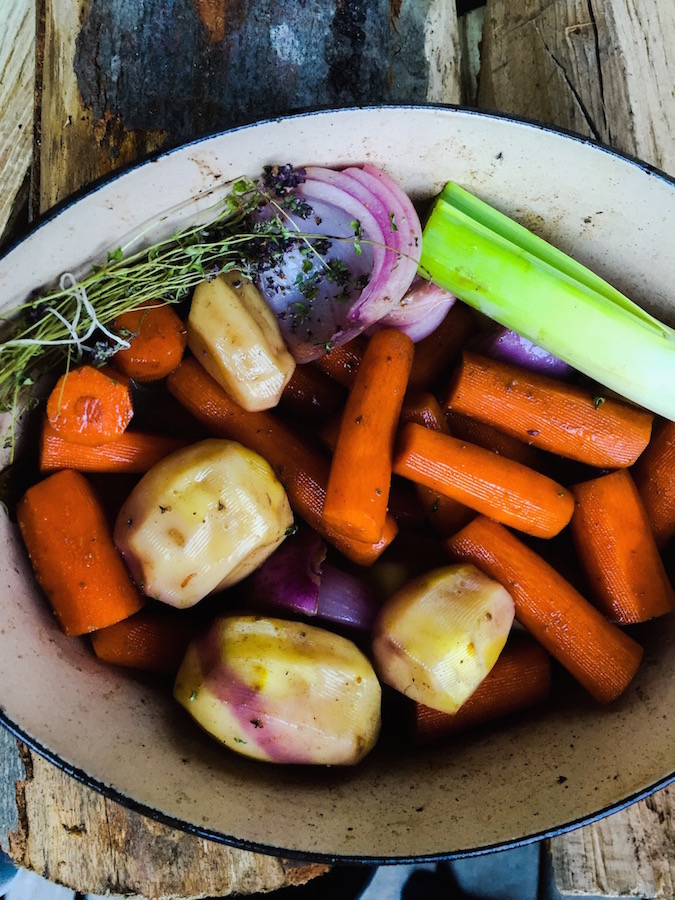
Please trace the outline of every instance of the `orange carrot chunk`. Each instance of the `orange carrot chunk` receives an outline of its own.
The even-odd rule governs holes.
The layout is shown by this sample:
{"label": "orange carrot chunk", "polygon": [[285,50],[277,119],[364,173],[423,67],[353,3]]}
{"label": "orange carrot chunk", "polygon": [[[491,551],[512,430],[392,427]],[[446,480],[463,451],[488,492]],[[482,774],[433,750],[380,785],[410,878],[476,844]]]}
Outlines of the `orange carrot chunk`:
{"label": "orange carrot chunk", "polygon": [[92,646],[97,657],[101,660],[110,664],[171,675],[176,674],[184,657],[187,646],[196,631],[186,620],[185,616],[175,615],[168,611],[147,608],[126,619],[91,633]]}
{"label": "orange carrot chunk", "polygon": [[236,440],[258,453],[269,462],[287,493],[293,510],[329,542],[355,563],[366,566],[373,563],[393,540],[398,530],[393,517],[388,516],[383,534],[377,542],[365,542],[347,538],[326,522],[322,514],[329,471],[329,461],[316,449],[270,412],[251,412],[243,410],[208,374],[196,360],[188,358],[168,377],[167,384],[170,393],[216,436]]}
{"label": "orange carrot chunk", "polygon": [[114,319],[113,330],[130,343],[130,348],[118,350],[111,359],[112,364],[121,372],[134,380],[141,382],[158,380],[165,377],[179,365],[187,344],[187,330],[175,310],[168,304],[161,303],[157,305],[147,306],[121,314]]}
{"label": "orange carrot chunk", "polygon": [[476,418],[537,447],[586,464],[603,468],[617,468],[632,465],[649,443],[653,419],[652,414],[621,401],[596,395],[589,388],[572,385],[473,353],[465,352],[460,366],[450,387],[446,403],[453,410]]}
{"label": "orange carrot chunk", "polygon": [[475,418],[457,413],[449,408],[446,412],[446,421],[449,427],[449,433],[462,440],[467,441],[511,459],[538,471],[543,471],[546,466],[544,454],[535,447]]}
{"label": "orange carrot chunk", "polygon": [[412,423],[405,426],[400,433],[393,464],[394,472],[433,489],[491,518],[537,537],[550,538],[559,533],[570,521],[574,508],[574,501],[571,493],[551,479],[521,464],[480,447]]}
{"label": "orange carrot chunk", "polygon": [[600,702],[607,703],[620,696],[634,677],[643,655],[642,647],[618,627],[610,622],[547,563],[502,525],[480,515],[444,544],[454,559],[470,562],[501,583],[513,597],[518,621]]}
{"label": "orange carrot chunk", "polygon": [[140,610],[144,602],[114,545],[104,511],[90,484],[83,475],[71,470],[63,470],[30,487],[17,506],[18,523],[38,582],[48,598],[63,630],[69,636],[79,635],[114,624]]}
{"label": "orange carrot chunk", "polygon": [[[470,521],[476,513],[463,503],[427,485],[415,483],[415,489],[425,512],[427,520],[439,537],[447,537],[454,533]],[[444,434],[449,433],[445,416],[436,397],[428,392],[417,392],[409,390],[404,401],[398,426],[414,423]]]}
{"label": "orange carrot chunk", "polygon": [[642,622],[675,610],[675,596],[657,547],[644,507],[632,478],[627,469],[617,471],[572,487],[576,505],[571,524],[571,531],[577,555],[597,605],[610,620],[622,624]]}
{"label": "orange carrot chunk", "polygon": [[364,336],[360,335],[340,347],[333,348],[316,360],[316,365],[323,371],[345,387],[351,389],[368,342]]}
{"label": "orange carrot chunk", "polygon": [[658,548],[663,548],[675,535],[675,422],[666,421],[655,432],[649,445],[636,463],[633,474],[652,528]]}
{"label": "orange carrot chunk", "polygon": [[103,444],[120,436],[126,429],[133,416],[133,409],[129,387],[92,366],[83,366],[61,376],[47,400],[47,417],[51,426],[66,440],[83,445],[92,446]]}
{"label": "orange carrot chunk", "polygon": [[392,474],[391,464],[395,434],[412,364],[414,348],[412,340],[402,332],[394,329],[385,329],[375,333],[369,341],[343,413],[337,444],[332,459],[323,512],[323,519],[339,532],[357,540],[375,542],[380,540],[384,528]]}
{"label": "orange carrot chunk", "polygon": [[161,459],[185,445],[185,441],[173,436],[127,431],[115,439],[104,444],[92,447],[83,445],[64,439],[58,431],[45,421],[40,437],[39,454],[39,464],[41,472],[50,472],[62,469],[74,469],[81,472],[116,473],[144,473]]}
{"label": "orange carrot chunk", "polygon": [[320,369],[311,363],[296,366],[290,379],[284,388],[280,400],[280,406],[284,411],[297,416],[300,420],[322,421],[334,414],[344,401],[345,393],[344,389]]}
{"label": "orange carrot chunk", "polygon": [[427,337],[416,343],[413,364],[410,376],[410,387],[416,389],[427,390],[434,385],[443,374],[450,371],[466,342],[477,330],[476,320],[471,310],[459,301],[453,305],[440,325]]}
{"label": "orange carrot chunk", "polygon": [[425,744],[488,722],[513,714],[542,702],[549,696],[551,687],[551,664],[549,655],[539,643],[526,634],[511,636],[494,666],[476,690],[455,714],[448,714],[431,708],[419,703],[414,703],[412,713],[412,731],[414,744]]}

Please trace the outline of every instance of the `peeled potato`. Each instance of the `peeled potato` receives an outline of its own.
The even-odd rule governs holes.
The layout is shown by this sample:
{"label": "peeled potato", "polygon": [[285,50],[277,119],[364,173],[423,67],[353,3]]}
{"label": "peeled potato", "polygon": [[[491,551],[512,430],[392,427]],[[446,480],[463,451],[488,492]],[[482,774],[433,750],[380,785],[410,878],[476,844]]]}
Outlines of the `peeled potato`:
{"label": "peeled potato", "polygon": [[253,283],[245,279],[238,271],[231,271],[197,285],[192,299],[188,321],[188,344],[195,357],[218,383],[247,411],[265,410],[277,405],[284,387],[294,372],[295,362],[285,345],[275,316]]}
{"label": "peeled potato", "polygon": [[380,730],[381,687],[370,662],[350,640],[318,627],[280,619],[247,615],[224,617],[214,622],[207,633],[191,643],[175,681],[174,697],[209,734],[237,753],[269,762],[338,765],[356,764],[373,748]]}
{"label": "peeled potato", "polygon": [[501,653],[514,620],[514,604],[510,595],[502,586],[469,563],[435,569],[412,580],[396,591],[380,610],[373,629],[373,651],[376,670],[381,680],[417,702],[453,715],[476,689],[492,668]]}
{"label": "peeled potato", "polygon": [[267,462],[256,453],[233,441],[209,439],[177,451],[156,464],[139,482],[121,508],[115,525],[114,540],[136,580],[146,595],[179,608],[190,607],[209,594],[238,582],[260,565],[283,540],[294,520],[285,491]]}

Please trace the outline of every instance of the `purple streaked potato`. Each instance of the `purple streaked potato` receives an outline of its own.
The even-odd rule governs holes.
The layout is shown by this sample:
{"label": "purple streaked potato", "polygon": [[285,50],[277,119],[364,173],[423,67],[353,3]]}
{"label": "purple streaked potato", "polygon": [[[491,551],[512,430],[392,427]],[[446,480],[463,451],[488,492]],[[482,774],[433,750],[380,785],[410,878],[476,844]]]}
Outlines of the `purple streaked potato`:
{"label": "purple streaked potato", "polygon": [[326,765],[354,765],[364,758],[376,743],[381,727],[381,687],[369,659],[348,639],[318,627],[295,621],[252,615],[233,615],[216,619],[209,630],[190,644],[174,684],[174,697],[206,732],[229,748],[248,757],[269,762]]}

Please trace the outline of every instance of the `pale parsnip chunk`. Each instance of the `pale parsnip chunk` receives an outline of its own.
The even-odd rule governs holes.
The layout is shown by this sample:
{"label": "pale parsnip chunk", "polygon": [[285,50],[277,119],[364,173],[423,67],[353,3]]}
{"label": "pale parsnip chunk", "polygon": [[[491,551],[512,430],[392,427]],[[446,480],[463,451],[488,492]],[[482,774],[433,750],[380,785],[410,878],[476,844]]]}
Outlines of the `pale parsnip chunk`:
{"label": "pale parsnip chunk", "polygon": [[412,580],[396,591],[380,610],[373,629],[373,649],[376,670],[383,681],[414,700],[453,715],[476,689],[494,665],[505,643],[514,619],[514,604],[510,595],[502,586],[470,564],[460,564],[433,570]]}
{"label": "pale parsnip chunk", "polygon": [[284,490],[267,462],[256,453],[233,441],[210,439],[177,451],[154,466],[141,480],[121,508],[115,525],[114,540],[137,582],[148,596],[180,608],[192,606],[207,595],[239,581],[260,565],[283,540],[293,521],[292,513]]}
{"label": "pale parsnip chunk", "polygon": [[294,372],[295,362],[285,345],[276,318],[253,283],[245,279],[239,272],[231,271],[198,285],[194,292],[187,324],[189,346],[196,358],[216,381],[246,410],[253,411],[268,409],[277,405],[283,389]]}
{"label": "pale parsnip chunk", "polygon": [[272,762],[335,765],[355,765],[373,748],[380,731],[381,687],[369,660],[350,640],[318,627],[274,618],[248,615],[224,617],[214,622],[208,632],[191,643],[175,681],[174,697],[208,733],[230,748],[249,757]]}

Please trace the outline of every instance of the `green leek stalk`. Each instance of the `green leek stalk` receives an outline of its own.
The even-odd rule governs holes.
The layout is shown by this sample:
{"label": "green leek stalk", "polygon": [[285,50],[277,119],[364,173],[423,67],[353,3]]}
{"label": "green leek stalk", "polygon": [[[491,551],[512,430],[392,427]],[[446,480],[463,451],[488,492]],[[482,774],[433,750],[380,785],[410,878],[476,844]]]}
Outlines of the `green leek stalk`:
{"label": "green leek stalk", "polygon": [[424,231],[420,273],[449,291],[469,305],[560,358],[599,383],[652,412],[675,421],[675,330],[657,320],[584,266],[452,182],[447,185],[435,203]]}

